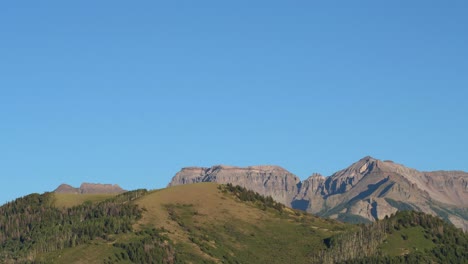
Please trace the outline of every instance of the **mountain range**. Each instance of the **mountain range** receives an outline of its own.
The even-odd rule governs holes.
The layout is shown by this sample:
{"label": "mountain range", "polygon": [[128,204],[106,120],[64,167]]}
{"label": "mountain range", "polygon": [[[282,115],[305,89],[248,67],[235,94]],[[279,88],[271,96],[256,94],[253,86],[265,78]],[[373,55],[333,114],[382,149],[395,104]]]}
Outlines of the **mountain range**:
{"label": "mountain range", "polygon": [[294,174],[278,166],[261,166],[239,167],[220,165],[207,168],[201,167],[187,167],[178,172],[172,179],[168,187],[184,184],[203,182],[229,183],[241,186],[267,196],[271,196],[274,200],[296,209],[300,209],[321,216],[349,222],[368,222],[384,218],[400,210],[415,210],[438,216],[465,230],[468,230],[468,173],[461,171],[441,171],[423,172],[387,160],[383,161],[367,156],[354,163],[350,166],[327,177],[317,174],[313,174],[308,178],[302,181]]}
{"label": "mountain range", "polygon": [[[368,156],[326,178],[316,173],[304,181],[279,166],[254,166],[243,168],[222,165],[209,168],[192,167],[183,169],[173,177],[168,188],[156,190],[140,189],[126,192],[117,185],[84,183],[78,188],[63,184],[54,191],[41,194],[34,193],[0,206],[0,263],[264,263],[468,263],[468,234],[448,222],[466,228],[467,172],[420,172],[389,161],[381,161]],[[343,222],[370,222],[364,226]]]}
{"label": "mountain range", "polygon": [[214,183],[196,183],[150,191],[141,189],[118,194],[84,194],[47,192],[43,194],[31,194],[17,199],[0,207],[0,263],[10,264],[23,263],[84,263],[88,264],[141,263],[310,263],[330,264],[335,263],[468,263],[468,234],[439,218],[421,212],[401,211],[388,218],[365,225],[355,225],[318,217],[306,212],[289,208],[282,204],[245,188],[229,184],[221,185]]}

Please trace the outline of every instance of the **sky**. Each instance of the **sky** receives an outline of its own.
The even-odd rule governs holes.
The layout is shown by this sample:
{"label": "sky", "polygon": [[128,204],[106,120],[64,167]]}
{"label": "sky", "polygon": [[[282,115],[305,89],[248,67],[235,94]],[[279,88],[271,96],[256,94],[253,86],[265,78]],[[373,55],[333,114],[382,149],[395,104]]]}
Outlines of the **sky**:
{"label": "sky", "polygon": [[468,47],[468,1],[145,1],[3,1],[0,5],[0,179],[0,204],[34,192],[52,191],[63,182],[77,187],[83,182],[120,184],[124,189],[163,188],[182,167],[224,164],[240,166],[271,164],[280,165],[304,180],[315,171],[327,176],[368,155],[384,160],[388,159],[421,170],[468,170]]}

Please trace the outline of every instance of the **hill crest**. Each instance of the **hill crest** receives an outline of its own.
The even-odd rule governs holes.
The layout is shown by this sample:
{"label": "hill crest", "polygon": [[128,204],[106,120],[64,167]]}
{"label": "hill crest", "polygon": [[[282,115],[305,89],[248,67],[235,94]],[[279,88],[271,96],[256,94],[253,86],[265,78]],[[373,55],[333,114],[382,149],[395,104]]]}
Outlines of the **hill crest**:
{"label": "hill crest", "polygon": [[62,193],[83,194],[103,194],[118,193],[122,193],[126,191],[116,184],[110,184],[90,183],[83,183],[77,188],[67,184],[62,184],[56,188],[53,192],[56,193]]}

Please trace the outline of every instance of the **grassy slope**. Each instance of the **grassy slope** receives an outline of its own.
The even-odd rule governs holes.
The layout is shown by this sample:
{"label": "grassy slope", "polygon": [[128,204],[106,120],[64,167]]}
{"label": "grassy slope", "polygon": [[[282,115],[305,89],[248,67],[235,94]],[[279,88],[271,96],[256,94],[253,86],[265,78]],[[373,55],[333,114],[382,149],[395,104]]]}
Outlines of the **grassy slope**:
{"label": "grassy slope", "polygon": [[283,263],[290,261],[297,263],[306,263],[308,253],[313,250],[324,246],[322,240],[337,231],[344,229],[346,225],[333,221],[320,219],[313,216],[288,209],[280,215],[278,211],[273,209],[261,210],[253,204],[238,201],[230,194],[224,194],[219,191],[215,183],[203,183],[199,184],[178,186],[155,192],[139,200],[138,204],[147,210],[138,224],[140,226],[152,226],[163,227],[168,230],[168,234],[171,239],[180,245],[179,251],[189,256],[197,255],[204,259],[214,261],[231,260],[235,259],[241,263],[250,260],[255,256],[259,262]]}
{"label": "grassy slope", "polygon": [[[135,201],[139,206],[144,209],[143,216],[134,226],[136,231],[151,227],[162,228],[166,229],[168,237],[174,242],[177,252],[179,261],[197,263],[201,262],[218,263],[223,261],[244,263],[250,261],[254,258],[260,263],[283,263],[292,261],[296,263],[307,263],[309,252],[324,247],[323,239],[350,227],[348,225],[339,223],[335,221],[322,219],[286,208],[281,214],[276,210],[269,208],[263,210],[251,203],[242,202],[229,193],[222,193],[214,183],[200,183],[202,184],[184,185],[155,191]],[[43,260],[48,260],[57,263],[98,263],[109,256],[120,251],[112,246],[112,242],[108,242],[96,240],[90,244],[47,254],[43,256]],[[57,195],[56,203],[60,206],[68,206],[89,200],[98,201],[106,197],[91,196],[84,200],[81,196]],[[132,234],[114,236],[115,242],[120,242],[131,239]]]}

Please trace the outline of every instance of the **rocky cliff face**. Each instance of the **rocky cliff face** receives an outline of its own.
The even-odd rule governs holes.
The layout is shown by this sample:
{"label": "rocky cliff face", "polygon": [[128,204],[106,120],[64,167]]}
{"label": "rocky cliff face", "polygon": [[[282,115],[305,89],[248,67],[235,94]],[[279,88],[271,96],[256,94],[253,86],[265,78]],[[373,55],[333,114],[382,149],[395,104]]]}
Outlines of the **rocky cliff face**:
{"label": "rocky cliff face", "polygon": [[313,213],[317,213],[323,209],[324,203],[325,201],[324,196],[327,194],[324,192],[325,188],[325,183],[327,178],[319,174],[315,173],[305,180],[301,182],[300,187],[297,194],[296,194],[291,202],[291,206],[296,209],[301,209]]}
{"label": "rocky cliff face", "polygon": [[334,210],[321,211],[323,215],[340,218],[350,214],[357,215],[370,220],[380,219],[399,210],[410,209],[419,210],[446,218],[450,220],[448,216],[453,215],[454,218],[460,218],[467,220],[468,194],[467,182],[468,178],[468,173],[460,172],[421,172],[390,161],[382,161],[369,157],[365,157],[348,168],[334,174],[326,180],[324,194],[326,208],[344,208],[340,211]]}
{"label": "rocky cliff face", "polygon": [[82,183],[80,187],[79,188],[75,188],[67,184],[61,184],[58,188],[54,190],[54,192],[59,193],[65,193],[86,194],[98,194],[117,193],[121,193],[126,191],[117,185],[107,184]]}
{"label": "rocky cliff face", "polygon": [[281,167],[275,166],[254,166],[243,168],[230,166],[218,165],[210,168],[190,167],[184,168],[174,176],[169,186],[184,184],[203,182],[216,182],[224,184],[229,183],[247,188],[264,195],[272,196],[275,200],[284,204],[291,205],[291,201],[298,190],[299,178]]}
{"label": "rocky cliff face", "polygon": [[274,166],[255,166],[244,168],[228,166],[216,166],[209,168],[192,167],[183,169],[174,176],[169,186],[201,182],[207,182],[230,183],[248,188],[264,195],[270,195],[276,200],[289,206],[323,216],[349,221],[371,221],[383,218],[399,210],[417,210],[440,216],[460,227],[468,231],[468,173],[457,171],[447,171],[421,172],[390,161],[383,161],[369,157],[365,157],[347,168],[337,172],[329,177],[325,177],[319,174],[314,174],[302,182],[295,175],[280,167]]}

